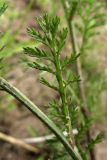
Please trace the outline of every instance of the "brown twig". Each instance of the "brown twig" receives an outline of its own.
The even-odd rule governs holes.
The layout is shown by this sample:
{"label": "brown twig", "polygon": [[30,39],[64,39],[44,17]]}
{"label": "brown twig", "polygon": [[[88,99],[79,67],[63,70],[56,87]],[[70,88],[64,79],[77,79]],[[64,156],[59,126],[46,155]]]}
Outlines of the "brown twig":
{"label": "brown twig", "polygon": [[28,144],[23,141],[19,139],[17,139],[13,137],[8,135],[1,132],[0,133],[0,140],[2,140],[8,142],[12,144],[23,148],[31,152],[32,152],[36,153],[38,150],[38,149],[29,144]]}

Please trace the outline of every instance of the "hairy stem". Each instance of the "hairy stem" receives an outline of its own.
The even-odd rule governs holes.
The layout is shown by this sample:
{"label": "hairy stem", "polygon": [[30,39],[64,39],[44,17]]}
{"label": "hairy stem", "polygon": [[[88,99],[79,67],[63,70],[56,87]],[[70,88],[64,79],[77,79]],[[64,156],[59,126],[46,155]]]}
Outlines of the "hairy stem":
{"label": "hairy stem", "polygon": [[81,158],[77,152],[73,149],[64,136],[57,127],[43,112],[34,104],[24,95],[16,88],[9,84],[5,79],[1,78],[0,79],[0,89],[1,89],[7,92],[14,97],[23,104],[24,104],[25,108],[26,107],[36,116],[52,131],[64,146],[66,150],[69,154],[71,157],[72,158],[75,160],[81,160]]}
{"label": "hairy stem", "polygon": [[73,148],[74,146],[75,148],[74,138],[72,132],[72,126],[70,117],[69,110],[67,102],[65,87],[65,85],[63,81],[63,77],[62,72],[60,61],[60,56],[55,53],[54,60],[55,60],[56,74],[56,78],[58,82],[59,86],[59,93],[61,98],[62,104],[62,114],[64,115],[65,123],[68,135],[69,141]]}

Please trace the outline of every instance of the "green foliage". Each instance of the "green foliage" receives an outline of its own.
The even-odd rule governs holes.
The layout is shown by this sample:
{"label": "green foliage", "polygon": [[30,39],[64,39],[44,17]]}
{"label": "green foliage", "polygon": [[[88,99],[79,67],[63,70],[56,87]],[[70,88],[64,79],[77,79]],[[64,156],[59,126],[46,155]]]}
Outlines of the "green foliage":
{"label": "green foliage", "polygon": [[[78,57],[79,55],[76,56],[66,57],[63,60],[61,57],[62,50],[64,46],[68,31],[67,32],[67,28],[63,28],[62,30],[59,30],[60,20],[57,16],[55,17],[51,17],[46,14],[42,17],[37,18],[37,21],[41,29],[40,31],[37,31],[33,28],[29,28],[28,31],[29,35],[34,38],[37,42],[39,42],[43,44],[45,49],[33,48],[30,47],[24,48],[25,54],[27,54],[32,57],[35,57],[35,62],[33,58],[33,63],[31,60],[27,62],[30,67],[37,69],[41,71],[44,71],[49,73],[52,74],[53,78],[55,78],[56,83],[54,84],[43,77],[40,80],[41,83],[50,88],[56,91],[59,95],[59,99],[56,101],[57,100],[52,100],[48,107],[49,109],[50,114],[53,120],[57,120],[54,122],[58,125],[62,132],[66,131],[69,136],[68,137],[72,144],[71,133],[72,135],[72,127],[70,115],[70,110],[67,96],[66,95],[66,88],[71,84],[80,80],[79,77],[74,77],[72,74],[72,79],[64,77],[64,73],[67,68],[68,64],[72,64]],[[57,155],[57,159],[59,157],[61,160],[62,156],[61,157]],[[59,153],[61,155],[60,150]],[[73,108],[72,111],[73,113]]]}
{"label": "green foliage", "polygon": [[[100,107],[101,103],[101,94],[103,90],[107,88],[102,85],[106,86],[105,78],[102,78],[106,76],[104,76],[104,72],[100,73],[102,72],[96,71],[98,67],[94,65],[96,58],[90,51],[93,52],[92,49],[94,47],[93,44],[94,37],[99,34],[99,30],[101,26],[105,25],[106,19],[106,15],[104,11],[105,2],[95,1],[97,0],[87,1],[88,0],[72,1],[66,0],[66,2],[62,0],[62,4],[65,12],[66,18],[70,32],[73,45],[73,51],[78,53],[79,52],[81,56],[80,59],[80,65],[82,65],[82,71],[80,67],[79,70],[85,74],[86,82],[83,84],[85,89],[86,99],[86,105],[89,106],[89,110],[91,111],[90,118],[96,119],[96,116],[101,115],[101,108],[98,112],[98,106]],[[82,150],[81,141],[82,143],[83,136],[86,137],[87,131],[90,127],[90,123],[87,122],[87,118],[85,121],[81,122],[81,115],[79,121],[80,121],[79,126],[78,134],[76,140],[79,151],[83,159],[87,159],[88,158],[86,149]],[[79,97],[77,93],[80,92],[79,94],[82,94],[78,89],[78,88],[71,85],[68,89],[68,95],[72,93],[72,104],[76,104],[81,106],[82,108],[84,104],[81,104],[81,95]],[[92,143],[93,148],[96,143],[94,143],[94,140],[90,140],[89,145],[90,147]],[[76,64],[77,69],[78,71],[78,64]],[[77,47],[77,46],[79,42],[79,47]],[[74,28],[73,26],[74,23]]]}
{"label": "green foliage", "polygon": [[[14,7],[15,6],[11,3],[10,3],[8,8],[4,14],[1,18],[1,22],[0,27],[4,29],[5,31],[6,29],[6,33],[4,30],[3,32],[1,41],[0,45],[0,49],[3,46],[5,46],[3,50],[2,50],[0,55],[7,58],[12,56],[23,51],[23,49],[22,48],[27,46],[29,45],[34,46],[34,45],[33,41],[29,40],[28,41],[26,37],[25,41],[22,37],[22,31],[24,28],[24,26],[26,22],[27,18],[26,18],[29,13],[31,5],[30,7],[30,0],[28,4],[25,8],[23,12],[20,12],[20,10],[18,8]],[[17,25],[14,25],[14,23],[17,23]],[[18,20],[18,23],[15,21]],[[6,24],[5,25],[5,26],[2,25]],[[6,3],[5,5],[7,6]]]}
{"label": "green foliage", "polygon": [[[56,77],[57,85],[54,85],[50,83],[49,81],[42,77],[40,81],[43,84],[53,89],[58,92],[62,101],[66,101],[65,96],[65,85],[64,80],[62,76],[63,72],[63,68],[68,64],[68,60],[70,64],[71,59],[67,57],[66,58],[63,62],[63,60],[61,60],[60,55],[65,43],[65,41],[67,34],[67,29],[65,28],[61,31],[57,28],[59,28],[60,19],[57,17],[50,17],[46,14],[42,17],[37,18],[37,21],[40,27],[41,27],[41,31],[37,31],[33,28],[29,28],[28,31],[29,34],[37,41],[45,45],[47,48],[46,50],[42,50],[38,48],[28,48],[30,47],[24,48],[25,52],[26,53],[32,57],[32,56],[37,58],[36,59],[34,62],[30,62],[27,64],[32,67],[41,70],[46,71],[52,74]],[[66,108],[60,109],[62,110],[62,113],[65,112],[64,113],[66,117]],[[64,112],[63,110],[63,109],[65,110]],[[61,106],[64,107],[66,106]],[[39,62],[38,60],[39,58]],[[60,107],[60,104],[59,105]]]}
{"label": "green foliage", "polygon": [[[3,3],[1,0],[0,5],[0,16],[3,14],[7,7],[6,3]],[[3,71],[2,73],[3,63],[3,59],[1,55],[1,52],[0,55],[0,75],[2,75]],[[0,49],[0,52],[3,50],[4,46],[3,45]],[[2,35],[0,32],[0,37],[1,39]]]}
{"label": "green foliage", "polygon": [[[97,119],[97,120],[105,113],[101,112],[102,103],[101,96],[101,95],[106,88],[107,83],[106,82],[104,76],[105,78],[105,72],[97,69],[99,67],[99,63],[97,59],[97,57],[98,55],[94,53],[96,51],[92,48],[98,47],[96,42],[96,45],[93,45],[94,40],[96,40],[96,35],[97,37],[100,33],[100,28],[104,26],[106,22],[107,16],[104,10],[105,10],[104,5],[105,7],[105,2],[103,1],[104,2],[94,0],[87,2],[86,0],[82,0],[80,3],[79,9],[77,11],[77,15],[78,19],[79,20],[75,21],[75,25],[77,33],[79,33],[80,41],[80,53],[82,54],[81,59],[82,67],[86,77],[86,84],[85,82],[86,91],[87,103],[92,114],[93,119]],[[104,88],[103,85],[103,84],[106,84]]]}
{"label": "green foliage", "polygon": [[5,33],[2,34],[2,37],[0,47],[4,46],[4,47],[0,54],[1,56],[7,58],[17,54],[17,53],[21,53],[23,50],[22,48],[27,46],[29,45],[34,46],[34,45],[33,41],[29,40],[24,41],[26,42],[22,41],[17,42],[19,41],[17,41],[17,37],[19,33],[14,33],[11,29]]}
{"label": "green foliage", "polygon": [[7,4],[2,1],[0,3],[0,16],[3,14],[7,7]]}
{"label": "green foliage", "polygon": [[63,147],[60,143],[57,142],[59,141],[50,141],[49,143],[48,141],[48,146],[50,149],[50,153],[49,158],[52,160],[67,160],[65,159],[70,160],[70,158],[68,154],[66,152]]}
{"label": "green foliage", "polygon": [[[71,71],[69,75],[63,73],[68,70],[67,67],[75,63],[77,59],[80,55],[84,55],[89,49],[91,45],[90,41],[97,33],[97,28],[105,23],[105,15],[102,10],[102,3],[98,2],[96,5],[94,0],[88,2],[84,0],[79,1],[72,1],[72,2],[68,0],[66,4],[63,0],[62,1],[66,14],[66,18],[71,21],[74,19],[77,35],[79,32],[80,42],[79,54],[71,54],[69,57],[61,58],[61,52],[64,47],[68,31],[66,27],[65,29],[59,30],[60,23],[60,19],[57,17],[51,17],[46,14],[42,17],[36,18],[40,28],[40,31],[37,31],[33,28],[28,28],[28,32],[30,36],[40,43],[43,44],[45,49],[26,47],[28,48],[24,48],[26,54],[32,57],[35,57],[35,61],[28,62],[28,65],[33,68],[50,73],[56,79],[54,84],[43,77],[41,78],[40,82],[59,93],[59,100],[53,100],[49,103],[48,107],[48,111],[49,115],[56,123],[62,131],[67,131],[68,134],[72,132],[72,127],[77,128],[79,125],[78,133],[75,139],[79,152],[81,156],[84,160],[88,160],[88,151],[92,149],[97,142],[101,141],[101,136],[97,136],[96,138],[91,140],[83,152],[81,143],[91,125],[90,120],[92,116],[90,114],[90,119],[86,119],[83,121],[80,111],[74,104],[81,105],[82,107],[81,101],[78,96],[73,96],[78,94],[75,91],[75,87],[72,86],[74,82],[78,83],[82,78],[72,72]],[[82,56],[81,61],[84,65],[84,60],[86,59]],[[58,158],[62,159],[63,158],[58,155],[52,159]],[[89,85],[93,87],[94,83],[92,86],[91,80]],[[80,115],[80,119],[79,122],[77,117]],[[74,92],[68,92],[68,90],[72,90]],[[75,15],[78,18],[75,21]],[[69,100],[73,97],[72,101]],[[90,107],[88,100],[87,101]],[[54,148],[55,154],[56,152]],[[58,152],[61,153],[61,151]]]}
{"label": "green foliage", "polygon": [[87,149],[89,150],[93,149],[93,148],[96,144],[101,143],[104,137],[104,134],[103,133],[99,133],[94,140],[93,138],[89,144],[88,143]]}
{"label": "green foliage", "polygon": [[104,7],[105,3],[103,2],[97,2],[96,4],[96,0],[88,1],[88,2],[85,0],[81,0],[80,3],[80,5],[78,5],[79,9],[77,10],[78,22],[76,22],[76,27],[79,33],[80,33],[81,39],[81,47],[80,51],[83,55],[84,51],[86,54],[87,49],[90,49],[92,46],[92,41],[91,41],[94,36],[99,34],[98,29],[100,27],[104,25],[105,23],[106,18],[107,18],[105,13],[104,12]]}

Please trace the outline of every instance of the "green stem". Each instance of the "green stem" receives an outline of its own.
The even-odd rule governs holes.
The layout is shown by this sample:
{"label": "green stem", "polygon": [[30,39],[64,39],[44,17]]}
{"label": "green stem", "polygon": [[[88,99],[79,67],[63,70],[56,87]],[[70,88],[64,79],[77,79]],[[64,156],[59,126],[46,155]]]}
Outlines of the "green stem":
{"label": "green stem", "polygon": [[60,55],[57,55],[56,52],[54,56],[56,71],[56,78],[58,82],[59,86],[59,93],[61,98],[62,104],[62,112],[64,116],[65,122],[66,127],[69,139],[70,142],[73,147],[74,147],[73,137],[72,132],[72,126],[70,117],[69,110],[67,103],[66,93],[65,88],[65,84],[63,82],[63,78],[61,66],[60,61]]}
{"label": "green stem", "polygon": [[9,84],[5,79],[1,78],[0,79],[0,89],[1,89],[7,92],[14,97],[23,104],[24,104],[25,108],[26,107],[36,116],[52,131],[64,146],[67,151],[71,157],[72,158],[75,160],[81,160],[81,158],[71,146],[68,142],[64,136],[57,127],[43,112],[34,104],[24,95],[16,88]]}

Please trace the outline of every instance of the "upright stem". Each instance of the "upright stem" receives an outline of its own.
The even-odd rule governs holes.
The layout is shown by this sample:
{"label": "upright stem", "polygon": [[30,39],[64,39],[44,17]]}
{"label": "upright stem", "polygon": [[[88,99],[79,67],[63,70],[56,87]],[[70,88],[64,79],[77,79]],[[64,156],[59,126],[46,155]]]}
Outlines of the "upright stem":
{"label": "upright stem", "polygon": [[[79,96],[83,104],[81,108],[81,111],[85,120],[86,119],[89,117],[89,112],[86,99],[85,93],[84,80],[83,76],[81,62],[79,57],[76,62],[76,66],[75,64],[77,74],[81,77],[81,83],[78,84],[79,92]],[[74,54],[78,54],[79,52],[79,51],[76,38],[75,33],[73,22],[73,21],[71,22],[69,17],[67,15],[67,11],[66,7],[65,2],[64,0],[61,0],[65,14],[67,22],[69,28],[71,41],[73,52]],[[91,140],[91,138],[90,131],[89,128],[86,134],[87,138],[87,142],[88,144]],[[91,150],[90,151],[90,158],[91,160],[95,160],[95,154],[93,149]]]}
{"label": "upright stem", "polygon": [[[90,115],[88,108],[87,102],[85,94],[85,89],[84,84],[85,84],[83,75],[82,70],[82,68],[80,58],[78,58],[76,62],[76,68],[77,74],[81,77],[81,81],[78,85],[79,91],[79,96],[82,102],[81,111],[84,118],[85,121]],[[77,45],[77,43],[74,29],[73,22],[72,22],[70,26],[72,26],[68,29],[72,30],[69,32],[71,32],[72,42],[73,50],[75,54],[79,53]],[[90,129],[88,129],[86,135],[87,139],[87,143],[89,143],[91,140],[91,136]],[[95,153],[94,149],[91,149],[90,152],[90,158],[91,160],[95,160]]]}
{"label": "upright stem", "polygon": [[67,102],[65,87],[65,85],[63,81],[62,71],[60,61],[60,56],[55,53],[54,58],[55,62],[56,74],[56,78],[58,82],[59,86],[59,93],[61,98],[62,104],[62,112],[64,116],[65,122],[66,127],[69,139],[69,141],[73,148],[75,145],[74,140],[72,132],[72,127],[71,120],[69,112],[69,110]]}

